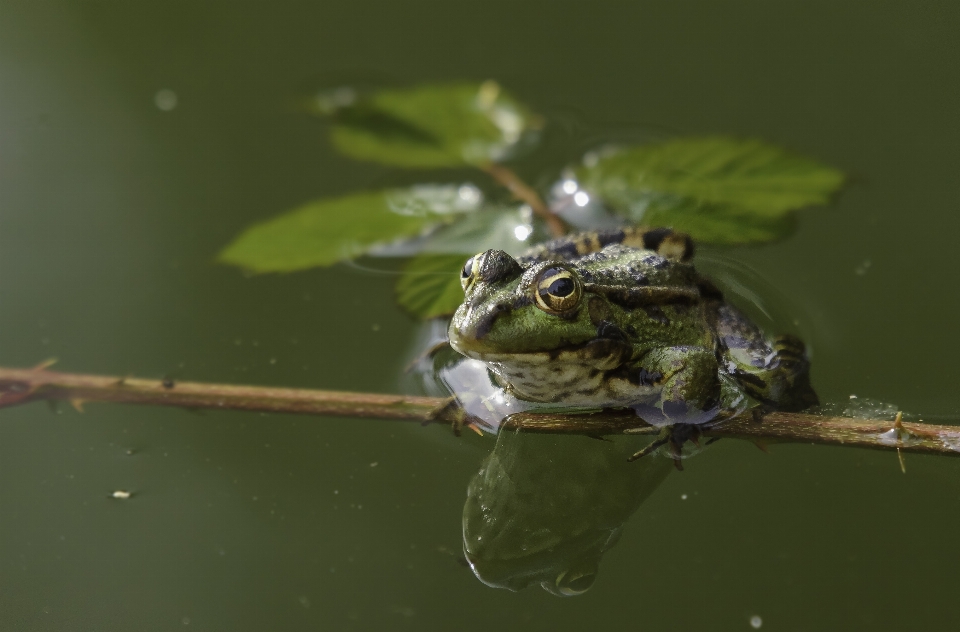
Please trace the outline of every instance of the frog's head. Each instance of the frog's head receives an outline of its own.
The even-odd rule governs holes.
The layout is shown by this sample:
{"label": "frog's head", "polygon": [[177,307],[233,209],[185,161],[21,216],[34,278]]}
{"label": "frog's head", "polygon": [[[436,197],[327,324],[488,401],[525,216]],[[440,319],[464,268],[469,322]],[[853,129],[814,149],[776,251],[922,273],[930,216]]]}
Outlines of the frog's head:
{"label": "frog's head", "polygon": [[629,356],[630,348],[623,340],[600,335],[601,315],[609,314],[610,307],[606,298],[588,291],[577,267],[566,263],[550,261],[522,264],[501,250],[488,250],[469,259],[462,269],[461,280],[466,298],[454,315],[448,333],[451,346],[464,355],[485,362],[522,396],[533,401],[554,401],[563,384],[577,382],[582,376],[618,366]]}
{"label": "frog's head", "polygon": [[461,271],[461,281],[466,298],[455,314],[449,331],[451,344],[463,354],[480,359],[493,355],[553,350],[584,342],[594,337],[596,330],[582,306],[583,284],[577,272],[565,264],[546,261],[523,266],[502,250],[488,250],[469,259]]}

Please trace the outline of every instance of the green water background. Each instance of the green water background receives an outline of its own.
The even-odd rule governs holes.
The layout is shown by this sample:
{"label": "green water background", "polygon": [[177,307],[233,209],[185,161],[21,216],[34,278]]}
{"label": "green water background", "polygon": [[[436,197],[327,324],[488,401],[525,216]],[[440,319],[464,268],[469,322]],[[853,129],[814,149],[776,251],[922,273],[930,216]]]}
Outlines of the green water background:
{"label": "green water background", "polygon": [[[247,225],[305,201],[401,180],[395,171],[342,159],[326,144],[324,124],[294,111],[294,100],[318,87],[346,82],[403,85],[424,81],[495,78],[559,125],[547,152],[533,157],[525,174],[537,182],[578,153],[595,130],[650,130],[667,134],[724,133],[762,137],[852,173],[853,182],[832,207],[803,212],[795,235],[778,244],[707,253],[758,272],[762,299],[794,317],[814,351],[814,382],[824,401],[845,402],[851,394],[879,399],[932,421],[960,418],[958,379],[960,92],[959,4],[944,2],[402,2],[5,2],[0,3],[0,365],[29,366],[54,355],[66,371],[394,392],[416,326],[392,304],[392,278],[345,267],[253,279],[212,262],[215,253]],[[890,453],[783,445],[766,454],[748,444],[720,442],[671,476],[632,519],[589,594],[563,601],[535,588],[517,594],[486,588],[457,562],[464,489],[493,441],[457,440],[441,428],[236,413],[208,413],[90,404],[84,414],[36,405],[0,411],[0,628],[7,630],[135,630],[544,629],[749,630],[749,617],[760,615],[764,630],[913,629],[956,626],[960,461],[911,455],[905,477]],[[153,101],[161,88],[177,93],[177,108],[162,112]],[[127,503],[107,498],[117,488],[136,492]]]}

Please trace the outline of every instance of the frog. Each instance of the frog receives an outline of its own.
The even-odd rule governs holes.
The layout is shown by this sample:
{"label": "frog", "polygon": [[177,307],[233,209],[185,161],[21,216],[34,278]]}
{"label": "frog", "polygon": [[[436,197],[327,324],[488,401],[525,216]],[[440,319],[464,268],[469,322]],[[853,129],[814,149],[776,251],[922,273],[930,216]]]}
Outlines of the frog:
{"label": "frog", "polygon": [[790,334],[771,338],[725,298],[720,288],[694,268],[694,243],[687,234],[668,228],[631,227],[580,233],[547,241],[516,257],[492,248],[467,259],[460,274],[465,298],[451,320],[447,333],[450,346],[462,355],[483,362],[502,388],[520,400],[574,410],[631,409],[648,424],[662,429],[660,438],[632,459],[668,443],[679,470],[683,444],[697,441],[704,427],[744,413],[759,415],[771,410],[800,411],[819,403],[810,382],[810,365],[804,342]]}

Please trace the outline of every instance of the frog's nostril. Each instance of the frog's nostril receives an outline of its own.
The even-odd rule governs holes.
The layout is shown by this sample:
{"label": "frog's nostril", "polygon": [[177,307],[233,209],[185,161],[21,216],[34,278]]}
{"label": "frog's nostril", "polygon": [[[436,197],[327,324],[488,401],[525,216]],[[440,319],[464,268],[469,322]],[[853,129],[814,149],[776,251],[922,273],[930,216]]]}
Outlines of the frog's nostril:
{"label": "frog's nostril", "polygon": [[484,337],[489,333],[498,317],[504,313],[510,311],[510,307],[502,304],[495,304],[489,308],[481,315],[477,318],[474,330],[474,338],[479,339]]}

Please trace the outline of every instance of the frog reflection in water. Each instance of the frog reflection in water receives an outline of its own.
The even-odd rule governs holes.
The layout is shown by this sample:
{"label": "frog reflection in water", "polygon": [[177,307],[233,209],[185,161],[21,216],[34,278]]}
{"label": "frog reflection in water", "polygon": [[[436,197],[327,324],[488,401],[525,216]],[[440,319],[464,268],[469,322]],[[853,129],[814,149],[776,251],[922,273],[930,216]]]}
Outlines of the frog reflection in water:
{"label": "frog reflection in water", "polygon": [[655,445],[670,444],[678,469],[681,446],[688,439],[696,440],[701,425],[717,422],[748,410],[800,410],[818,403],[809,381],[809,366],[802,341],[786,335],[769,342],[757,326],[725,301],[720,291],[690,264],[694,248],[689,237],[670,229],[631,229],[580,234],[548,242],[515,259],[501,250],[489,250],[468,259],[461,273],[466,298],[454,315],[448,333],[451,346],[465,356],[483,361],[505,389],[519,399],[585,409],[632,407],[645,422],[665,428]]}
{"label": "frog reflection in water", "polygon": [[594,584],[602,555],[618,541],[625,521],[666,477],[673,467],[667,459],[652,459],[628,464],[625,458],[632,448],[623,436],[611,442],[587,437],[534,434],[505,429],[499,433],[495,447],[469,485],[463,515],[463,551],[476,576],[489,586],[518,590],[537,583],[553,595],[566,596],[581,594]]}

